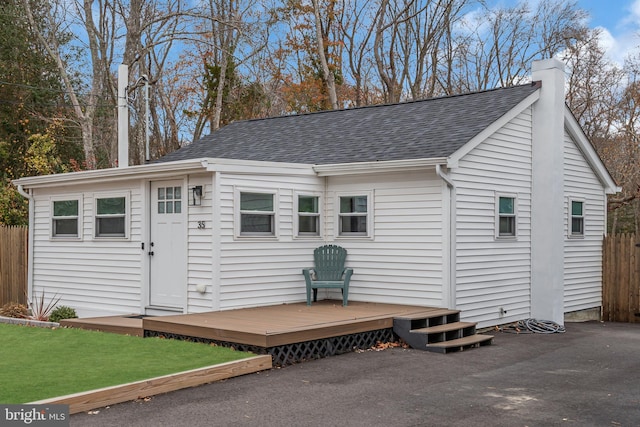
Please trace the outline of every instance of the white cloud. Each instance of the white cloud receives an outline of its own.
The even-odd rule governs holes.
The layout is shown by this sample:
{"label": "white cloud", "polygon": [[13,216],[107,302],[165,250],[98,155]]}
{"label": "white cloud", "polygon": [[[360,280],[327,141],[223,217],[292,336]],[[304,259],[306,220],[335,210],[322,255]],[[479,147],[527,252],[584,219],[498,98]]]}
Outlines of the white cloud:
{"label": "white cloud", "polygon": [[627,24],[627,23],[633,26],[638,27],[640,23],[640,0],[635,0],[629,7],[630,14],[623,20],[623,23]]}
{"label": "white cloud", "polygon": [[625,59],[633,52],[638,52],[640,44],[640,0],[634,0],[630,5],[625,8],[626,15],[611,28],[597,27],[601,30],[600,39],[600,43],[605,49],[610,59],[621,66]]}

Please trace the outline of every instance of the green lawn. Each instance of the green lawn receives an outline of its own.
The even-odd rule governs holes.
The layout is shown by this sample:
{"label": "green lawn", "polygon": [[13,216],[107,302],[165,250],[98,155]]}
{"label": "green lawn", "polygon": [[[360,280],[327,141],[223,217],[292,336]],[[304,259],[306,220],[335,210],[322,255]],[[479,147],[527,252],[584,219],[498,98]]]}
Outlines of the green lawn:
{"label": "green lawn", "polygon": [[199,343],[157,338],[144,338],[101,332],[62,328],[53,329],[4,324],[0,324],[0,404],[18,404],[130,382],[250,357],[251,354]]}

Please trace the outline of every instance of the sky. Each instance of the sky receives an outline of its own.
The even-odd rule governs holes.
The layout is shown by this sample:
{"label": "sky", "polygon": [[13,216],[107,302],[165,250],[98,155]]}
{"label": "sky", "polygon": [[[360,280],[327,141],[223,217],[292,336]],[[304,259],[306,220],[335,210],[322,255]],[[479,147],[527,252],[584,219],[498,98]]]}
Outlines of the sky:
{"label": "sky", "polygon": [[591,14],[589,26],[593,28],[602,28],[602,34],[601,39],[608,52],[611,59],[617,62],[622,63],[627,53],[640,44],[640,0],[577,0],[577,5]]}

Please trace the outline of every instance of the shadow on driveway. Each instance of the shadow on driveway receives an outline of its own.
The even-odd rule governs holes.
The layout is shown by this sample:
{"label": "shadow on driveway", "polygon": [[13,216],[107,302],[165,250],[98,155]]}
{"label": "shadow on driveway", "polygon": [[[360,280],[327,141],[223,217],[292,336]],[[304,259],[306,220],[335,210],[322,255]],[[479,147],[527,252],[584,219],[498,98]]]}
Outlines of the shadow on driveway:
{"label": "shadow on driveway", "polygon": [[72,426],[449,426],[640,426],[640,324],[587,322],[566,324],[566,334],[547,335],[495,333],[494,345],[447,355],[402,349],[352,353],[259,373],[154,397],[150,401],[129,402],[102,409],[96,415],[78,414],[71,417]]}

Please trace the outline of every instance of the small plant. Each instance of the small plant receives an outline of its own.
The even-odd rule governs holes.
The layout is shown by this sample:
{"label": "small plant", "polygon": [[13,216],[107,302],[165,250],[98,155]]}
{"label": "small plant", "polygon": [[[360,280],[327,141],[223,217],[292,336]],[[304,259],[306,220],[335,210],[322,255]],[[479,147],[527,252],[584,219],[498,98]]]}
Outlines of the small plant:
{"label": "small plant", "polygon": [[2,316],[14,318],[24,318],[28,317],[28,308],[23,304],[11,302],[4,305],[0,310],[0,315]]}
{"label": "small plant", "polygon": [[45,305],[45,295],[43,290],[39,298],[36,296],[33,301],[28,299],[31,314],[29,317],[34,320],[41,321],[48,321],[51,313],[61,297],[55,297],[49,301],[49,303]]}
{"label": "small plant", "polygon": [[57,307],[53,310],[49,316],[49,322],[58,322],[61,320],[66,319],[77,318],[76,310],[71,307],[62,305]]}

